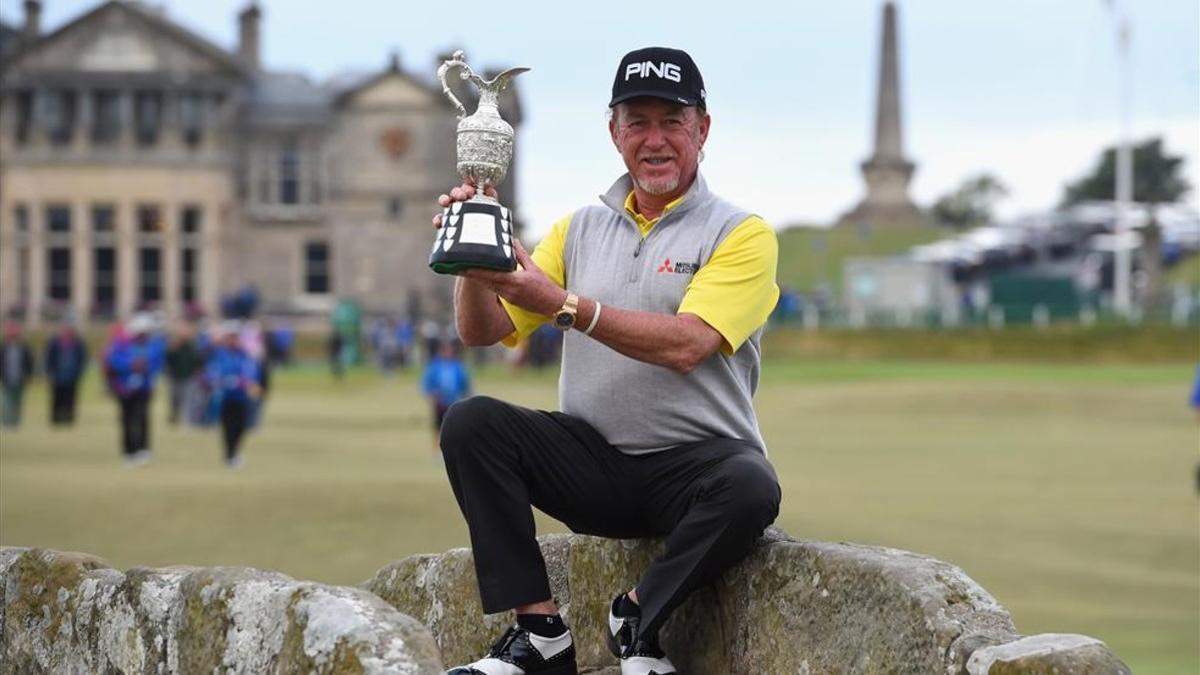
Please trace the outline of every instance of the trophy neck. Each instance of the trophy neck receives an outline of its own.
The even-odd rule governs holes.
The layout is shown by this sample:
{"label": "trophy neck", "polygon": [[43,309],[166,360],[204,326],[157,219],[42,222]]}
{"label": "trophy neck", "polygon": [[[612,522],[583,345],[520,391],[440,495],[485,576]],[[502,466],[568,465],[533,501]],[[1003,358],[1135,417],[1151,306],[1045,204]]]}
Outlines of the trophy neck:
{"label": "trophy neck", "polygon": [[481,111],[485,111],[491,114],[499,115],[498,106],[498,92],[493,89],[485,89],[480,89],[480,96],[477,107],[477,112]]}

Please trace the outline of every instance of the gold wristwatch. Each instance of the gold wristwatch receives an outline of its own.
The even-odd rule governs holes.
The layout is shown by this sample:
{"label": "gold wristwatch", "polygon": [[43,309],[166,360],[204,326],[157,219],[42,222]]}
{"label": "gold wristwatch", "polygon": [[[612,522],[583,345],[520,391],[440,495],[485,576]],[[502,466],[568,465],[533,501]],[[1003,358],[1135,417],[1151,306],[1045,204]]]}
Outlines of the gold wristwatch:
{"label": "gold wristwatch", "polygon": [[579,298],[575,293],[569,293],[561,308],[555,314],[553,318],[553,325],[560,330],[565,332],[573,327],[576,321]]}

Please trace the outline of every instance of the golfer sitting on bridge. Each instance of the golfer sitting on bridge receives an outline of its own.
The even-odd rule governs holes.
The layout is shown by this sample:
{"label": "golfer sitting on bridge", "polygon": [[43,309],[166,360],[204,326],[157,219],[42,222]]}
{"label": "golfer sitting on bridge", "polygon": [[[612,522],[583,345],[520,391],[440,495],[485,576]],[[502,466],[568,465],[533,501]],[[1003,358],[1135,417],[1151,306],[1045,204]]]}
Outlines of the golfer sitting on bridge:
{"label": "golfer sitting on bridge", "polygon": [[[536,507],[580,533],[617,538],[666,537],[666,552],[651,564],[634,589],[618,589],[609,609],[610,647],[621,660],[622,675],[675,673],[656,636],[665,619],[694,591],[743,558],[778,513],[781,491],[766,454],[751,400],[759,379],[761,328],[776,303],[777,241],[766,222],[712,194],[697,169],[711,123],[700,73],[688,53],[672,49],[646,47],[623,57],[613,84],[609,133],[628,170],[601,198],[602,205],[585,207],[556,223],[531,256],[517,244],[518,269],[510,273],[478,269],[462,271],[454,292],[459,335],[467,345],[515,344],[547,320],[566,332],[560,386],[560,412],[536,411],[478,395],[455,404],[446,415],[441,440],[449,480],[468,525],[483,608],[487,614],[516,609],[517,621],[480,661],[449,671],[458,674],[576,673],[575,647],[551,594],[530,507]],[[441,206],[471,198],[476,188],[466,184],[439,198]]]}

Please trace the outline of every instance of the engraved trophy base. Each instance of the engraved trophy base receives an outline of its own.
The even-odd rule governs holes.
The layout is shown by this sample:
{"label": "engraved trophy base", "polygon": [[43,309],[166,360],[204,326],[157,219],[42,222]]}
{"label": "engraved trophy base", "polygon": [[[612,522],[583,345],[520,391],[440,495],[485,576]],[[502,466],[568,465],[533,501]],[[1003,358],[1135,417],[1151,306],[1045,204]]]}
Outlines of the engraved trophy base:
{"label": "engraved trophy base", "polygon": [[477,196],[465,202],[456,202],[443,210],[442,226],[434,243],[428,265],[435,273],[452,275],[469,268],[482,268],[510,272],[516,269],[516,261],[512,241],[512,212],[489,197]]}

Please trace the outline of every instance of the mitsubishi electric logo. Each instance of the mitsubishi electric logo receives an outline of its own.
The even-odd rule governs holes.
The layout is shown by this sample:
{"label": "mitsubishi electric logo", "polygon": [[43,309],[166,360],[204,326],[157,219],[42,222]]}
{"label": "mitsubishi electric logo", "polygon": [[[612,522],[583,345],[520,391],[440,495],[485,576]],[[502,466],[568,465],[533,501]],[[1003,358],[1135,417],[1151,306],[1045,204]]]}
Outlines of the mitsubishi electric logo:
{"label": "mitsubishi electric logo", "polygon": [[679,65],[673,63],[663,62],[656,63],[648,61],[637,63],[631,63],[627,65],[625,73],[625,81],[628,82],[631,77],[635,75],[643,79],[651,76],[651,74],[660,78],[666,79],[677,83],[681,83],[681,70]]}
{"label": "mitsubishi electric logo", "polygon": [[699,267],[699,263],[691,263],[677,262],[673,263],[669,258],[665,258],[663,262],[657,269],[657,273],[688,274],[694,275]]}

